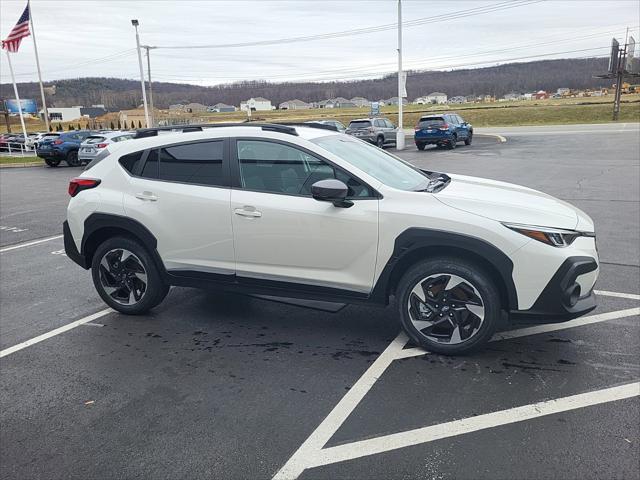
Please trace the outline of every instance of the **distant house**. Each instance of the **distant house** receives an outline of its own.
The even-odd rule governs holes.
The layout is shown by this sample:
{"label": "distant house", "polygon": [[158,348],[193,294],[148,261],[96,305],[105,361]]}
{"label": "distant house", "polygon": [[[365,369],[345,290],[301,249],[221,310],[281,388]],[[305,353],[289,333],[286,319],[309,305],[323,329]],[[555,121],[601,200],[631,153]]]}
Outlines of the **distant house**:
{"label": "distant house", "polygon": [[357,107],[367,107],[369,106],[371,102],[367,99],[363,97],[354,97],[350,99],[350,102],[354,104]]}
{"label": "distant house", "polygon": [[312,108],[312,105],[298,99],[293,99],[295,100],[290,100],[279,104],[278,108],[282,110],[297,110],[308,109]]}
{"label": "distant house", "polygon": [[[63,122],[70,121],[82,118],[95,118],[108,113],[107,109],[103,106],[94,106],[90,107],[76,106],[71,107],[48,107],[49,121],[61,121]],[[44,112],[42,109],[39,113],[41,118],[44,118]]]}
{"label": "distant house", "polygon": [[427,100],[429,100],[429,103],[442,104],[447,103],[447,96],[445,93],[439,92],[433,92],[426,96]]}
{"label": "distant house", "polygon": [[189,103],[184,106],[184,108],[187,113],[193,113],[204,112],[207,110],[207,106],[199,103]]}
{"label": "distant house", "polygon": [[229,105],[222,103],[218,103],[214,105],[207,107],[207,111],[210,112],[232,112],[236,111],[236,107],[231,105]]}
{"label": "distant house", "polygon": [[[392,97],[383,101],[386,103],[384,104],[389,105],[398,105],[398,97]],[[408,103],[407,99],[403,98],[402,100],[402,104],[405,105],[409,104]]]}
{"label": "distant house", "polygon": [[266,111],[273,110],[274,108],[271,103],[271,101],[262,97],[256,97],[240,103],[240,109],[243,111],[251,110],[252,111]]}
{"label": "distant house", "polygon": [[504,95],[503,98],[506,101],[516,101],[521,99],[521,95],[518,93],[512,92]]}
{"label": "distant house", "polygon": [[535,93],[535,99],[537,100],[544,99],[548,99],[550,95],[545,91],[543,90],[539,90],[539,91]]}
{"label": "distant house", "polygon": [[169,105],[169,111],[171,112],[184,111],[185,106],[182,104],[171,104],[173,105]]}
{"label": "distant house", "polygon": [[448,103],[453,104],[459,104],[466,103],[467,101],[466,97],[462,96],[454,96],[448,100]]}
{"label": "distant house", "polygon": [[326,100],[323,108],[352,108],[357,107],[355,103],[343,97],[337,97],[330,99]]}
{"label": "distant house", "polygon": [[558,88],[556,93],[561,96],[569,96],[571,92],[571,89],[569,88]]}

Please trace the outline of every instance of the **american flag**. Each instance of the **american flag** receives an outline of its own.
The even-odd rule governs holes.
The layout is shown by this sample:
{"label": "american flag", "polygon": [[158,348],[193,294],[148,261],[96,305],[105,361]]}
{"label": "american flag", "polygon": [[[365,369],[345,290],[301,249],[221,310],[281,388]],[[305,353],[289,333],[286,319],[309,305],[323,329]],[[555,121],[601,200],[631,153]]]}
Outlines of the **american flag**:
{"label": "american flag", "polygon": [[6,39],[2,40],[2,49],[6,49],[10,52],[17,52],[23,38],[30,35],[29,24],[30,15],[29,2],[16,24],[9,34]]}

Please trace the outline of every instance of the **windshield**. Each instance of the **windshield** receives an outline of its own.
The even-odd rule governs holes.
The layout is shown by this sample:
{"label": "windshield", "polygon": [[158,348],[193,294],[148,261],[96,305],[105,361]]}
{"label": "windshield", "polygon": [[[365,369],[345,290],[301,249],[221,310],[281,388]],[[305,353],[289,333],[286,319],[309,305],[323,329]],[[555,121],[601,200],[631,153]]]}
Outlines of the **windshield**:
{"label": "windshield", "polygon": [[369,121],[354,121],[350,122],[349,127],[351,129],[362,129],[367,128],[371,126],[371,122]]}
{"label": "windshield", "polygon": [[429,182],[429,178],[413,166],[377,147],[343,135],[332,135],[315,139],[311,141],[331,153],[336,155],[388,186],[402,190],[422,190]]}

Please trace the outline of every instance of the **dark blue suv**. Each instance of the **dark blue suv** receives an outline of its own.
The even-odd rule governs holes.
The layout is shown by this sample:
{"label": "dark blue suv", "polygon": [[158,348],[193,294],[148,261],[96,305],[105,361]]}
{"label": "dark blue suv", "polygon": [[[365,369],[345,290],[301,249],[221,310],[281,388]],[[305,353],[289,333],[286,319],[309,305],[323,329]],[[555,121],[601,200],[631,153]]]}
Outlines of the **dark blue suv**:
{"label": "dark blue suv", "polygon": [[81,162],[78,157],[78,152],[82,141],[94,133],[94,132],[86,130],[79,130],[77,131],[65,132],[57,135],[53,133],[44,137],[40,142],[36,151],[37,156],[44,159],[45,163],[52,167],[58,166],[63,159],[70,166],[80,166]]}
{"label": "dark blue suv", "polygon": [[458,115],[454,113],[446,113],[448,114],[431,115],[427,115],[420,118],[415,128],[414,140],[416,145],[419,150],[424,150],[426,145],[433,144],[440,146],[446,146],[451,149],[454,149],[458,141],[464,141],[466,145],[471,145],[473,134],[473,129],[472,125],[466,122]]}

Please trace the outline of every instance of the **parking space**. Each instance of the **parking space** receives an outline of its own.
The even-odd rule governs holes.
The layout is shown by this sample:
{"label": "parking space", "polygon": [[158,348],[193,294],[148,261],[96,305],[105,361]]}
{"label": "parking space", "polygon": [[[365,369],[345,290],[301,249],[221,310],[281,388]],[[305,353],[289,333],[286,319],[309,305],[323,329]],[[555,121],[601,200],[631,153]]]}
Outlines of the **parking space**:
{"label": "parking space", "polygon": [[91,285],[91,277],[63,256],[60,226],[65,214],[67,181],[80,169],[20,168],[0,171],[1,225],[24,230],[0,229],[0,357],[0,477],[5,478],[363,478],[639,478],[640,278],[639,184],[640,132],[637,125],[605,127],[566,127],[567,134],[528,127],[506,133],[507,143],[479,134],[470,148],[418,150],[411,146],[400,156],[425,169],[487,177],[527,185],[576,204],[595,219],[601,263],[599,307],[589,315],[566,324],[550,324],[499,334],[485,351],[465,358],[442,357],[413,348],[399,332],[393,309],[294,302],[173,288],[165,301],[149,315],[128,317],[107,311]]}

